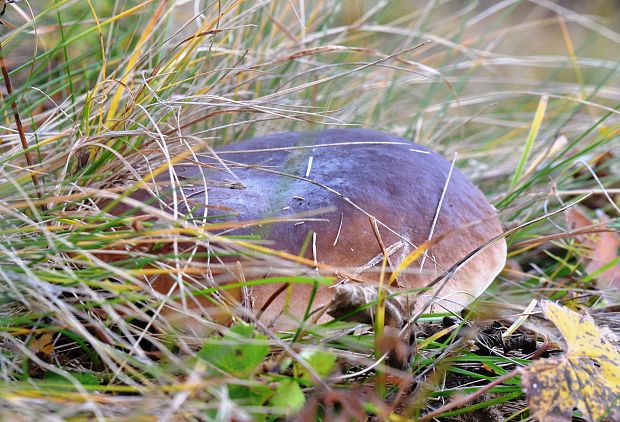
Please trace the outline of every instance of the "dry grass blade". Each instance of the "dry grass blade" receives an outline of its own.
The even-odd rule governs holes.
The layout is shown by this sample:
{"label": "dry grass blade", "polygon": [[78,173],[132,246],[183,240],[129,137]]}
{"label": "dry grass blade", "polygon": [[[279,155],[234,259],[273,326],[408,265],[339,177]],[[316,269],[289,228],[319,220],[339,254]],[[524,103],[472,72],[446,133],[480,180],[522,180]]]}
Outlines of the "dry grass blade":
{"label": "dry grass blade", "polygon": [[[612,0],[581,2],[426,2],[415,0],[220,1],[0,1],[0,323],[0,381],[0,420],[143,419],[272,420],[301,414],[390,420],[433,419],[524,420],[531,417],[521,386],[512,376],[517,368],[534,366],[531,353],[505,346],[541,322],[528,305],[550,299],[618,326],[614,310],[620,303],[616,281],[620,191],[618,137],[620,132],[619,69],[614,53],[620,46],[620,13]],[[433,299],[443,300],[440,289],[497,238],[475,249],[449,269],[434,265],[433,244],[451,239],[437,235],[454,198],[443,196],[420,246],[334,186],[314,180],[334,144],[321,143],[297,171],[277,170],[284,163],[260,162],[254,167],[291,183],[309,183],[363,214],[359,229],[346,213],[334,213],[338,231],[327,239],[319,233],[310,236],[301,256],[272,249],[265,239],[237,233],[276,222],[262,217],[226,222],[213,218],[229,211],[197,203],[216,189],[239,187],[237,157],[253,152],[225,145],[266,133],[315,131],[336,126],[363,126],[398,135],[454,159],[453,166],[474,181],[499,210],[513,268],[500,274],[471,312],[451,315],[428,308],[394,318],[398,302],[418,294],[397,289],[419,259],[432,277]],[[274,298],[289,297],[347,278],[355,288],[369,284],[371,275],[384,282],[354,309],[369,316],[370,323],[347,322],[343,314],[328,323],[329,307],[308,306],[297,330],[277,330],[265,324],[249,299],[254,286],[274,285]],[[374,249],[363,266],[322,265],[322,242],[348,249],[347,233],[352,227],[368,234]],[[217,185],[204,174],[192,183],[175,169],[214,159],[228,176]],[[137,199],[140,191],[163,196],[164,185],[178,187],[173,201]],[[288,216],[309,226],[321,220],[325,208]],[[397,344],[414,353],[393,368],[389,356]],[[505,323],[494,332],[500,345],[477,338],[490,323]],[[206,305],[218,304],[234,314],[234,321],[221,321]],[[562,218],[578,202],[588,221]],[[392,320],[407,321],[397,335],[387,331]],[[165,292],[152,288],[164,279],[172,280]],[[122,216],[109,213],[117,205],[131,210]],[[292,154],[307,153],[307,145],[286,149]],[[436,181],[453,188],[454,174]],[[236,288],[245,292],[238,302],[232,293]],[[544,349],[541,335],[529,339]],[[381,144],[387,150],[402,146]]]}

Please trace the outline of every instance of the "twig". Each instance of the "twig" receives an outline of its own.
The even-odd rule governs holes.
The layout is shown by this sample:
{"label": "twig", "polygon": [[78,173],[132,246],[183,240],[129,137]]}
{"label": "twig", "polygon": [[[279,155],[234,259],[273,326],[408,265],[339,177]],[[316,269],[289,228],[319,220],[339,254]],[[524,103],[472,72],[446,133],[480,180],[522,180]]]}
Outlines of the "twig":
{"label": "twig", "polygon": [[[390,258],[390,254],[383,241],[379,231],[376,218],[370,217],[369,219],[374,233],[377,240],[379,244],[381,251],[383,255],[382,260],[386,260],[389,266],[392,273],[394,273],[394,269],[393,264]],[[395,286],[401,288],[403,286],[396,276],[395,281]]]}
{"label": "twig", "polygon": [[2,45],[0,42],[0,66],[4,80],[8,95],[11,100],[11,105],[13,112],[22,147],[24,151],[25,158],[29,169],[32,182],[34,186],[37,197],[41,200],[41,194],[37,175],[33,168],[33,161],[32,156],[28,148],[28,144],[19,114],[15,98],[10,98],[13,96],[13,91],[9,76],[8,69],[6,65],[2,51]]}

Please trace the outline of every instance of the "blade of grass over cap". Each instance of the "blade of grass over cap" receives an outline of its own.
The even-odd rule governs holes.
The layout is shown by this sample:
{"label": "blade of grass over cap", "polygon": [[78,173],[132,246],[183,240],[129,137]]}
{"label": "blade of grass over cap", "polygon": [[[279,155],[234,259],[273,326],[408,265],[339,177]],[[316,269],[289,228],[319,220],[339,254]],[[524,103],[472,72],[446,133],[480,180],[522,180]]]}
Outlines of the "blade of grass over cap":
{"label": "blade of grass over cap", "polygon": [[[620,22],[613,0],[581,2],[426,2],[419,0],[252,1],[248,0],[0,0],[7,7],[0,28],[0,45],[12,87],[9,93],[0,74],[0,409],[0,420],[105,420],[119,418],[227,420],[328,419],[446,420],[462,413],[469,420],[522,420],[532,416],[518,377],[504,377],[536,362],[536,354],[506,346],[527,336],[540,351],[549,328],[532,307],[538,300],[553,299],[603,322],[614,332],[619,326],[608,311],[620,301],[598,282],[603,274],[619,265],[616,253],[595,269],[590,259],[618,229],[620,105],[618,101]],[[405,164],[397,150],[412,141],[446,158],[458,151],[457,167],[499,211],[501,231],[484,245],[466,234],[486,222],[484,214],[441,235],[449,209],[462,209],[460,186],[438,175],[438,188],[429,189],[431,217],[415,219],[403,230],[384,220],[397,216],[409,205],[405,197],[433,175]],[[242,140],[285,133],[318,133],[355,127],[405,138],[399,145],[382,146],[399,161],[394,167],[346,165],[364,139],[350,138],[344,159],[338,159],[331,141],[312,146],[313,136],[300,135],[300,147],[266,150],[236,145]],[[509,261],[464,313],[443,307],[468,296],[463,289],[450,290],[473,260],[505,239]],[[254,195],[246,174],[258,173],[283,180],[265,200],[271,214],[255,214],[258,202],[245,209],[219,203],[222,193],[233,199]],[[298,185],[338,196],[364,215],[358,219],[296,190]],[[576,230],[567,216],[575,206],[604,225]],[[362,299],[336,309],[329,293],[347,285]],[[369,209],[344,191],[346,186],[370,201],[386,192],[397,196]],[[470,244],[453,264],[442,265],[443,250],[456,250],[463,241]],[[346,182],[359,173],[372,178],[387,168],[366,193],[363,183]],[[290,250],[268,236],[300,237]],[[412,184],[394,175],[401,167],[418,176]],[[346,252],[352,261],[333,260],[332,247]],[[320,172],[331,161],[343,180]],[[431,277],[422,288],[408,286],[410,278]],[[349,236],[367,232],[368,242],[349,242]],[[200,357],[215,344],[221,356]],[[246,336],[230,327],[249,323]],[[22,128],[17,127],[13,106],[17,106]]]}

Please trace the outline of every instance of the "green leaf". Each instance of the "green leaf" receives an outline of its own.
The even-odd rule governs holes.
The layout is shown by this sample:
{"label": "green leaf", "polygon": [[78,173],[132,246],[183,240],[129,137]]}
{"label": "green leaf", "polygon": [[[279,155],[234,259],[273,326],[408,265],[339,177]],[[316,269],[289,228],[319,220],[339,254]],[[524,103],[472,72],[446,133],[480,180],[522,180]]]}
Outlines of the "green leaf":
{"label": "green leaf", "polygon": [[[336,362],[336,355],[329,351],[318,349],[306,349],[301,354],[301,356],[316,373],[322,378],[329,376]],[[296,368],[303,384],[308,385],[314,385],[315,381],[306,368],[296,363]]]}
{"label": "green leaf", "polygon": [[262,385],[254,385],[250,386],[234,384],[229,384],[228,389],[230,398],[243,405],[249,405],[260,406],[264,405],[273,394],[272,388]]}
{"label": "green leaf", "polygon": [[272,398],[271,398],[270,403],[273,407],[280,408],[285,415],[289,416],[300,411],[303,407],[305,402],[305,398],[300,386],[294,381],[290,380],[286,380],[281,382]]}
{"label": "green leaf", "polygon": [[[80,384],[85,385],[99,385],[100,381],[96,375],[90,373],[76,372],[70,372],[70,375],[77,380]],[[46,372],[43,378],[43,382],[51,383],[56,384],[66,384],[69,386],[73,386],[73,383],[65,377],[59,374],[51,372]]]}
{"label": "green leaf", "polygon": [[263,361],[269,353],[269,347],[266,342],[267,338],[265,336],[255,333],[254,327],[246,324],[241,324],[230,328],[229,333],[223,337],[212,337],[206,340],[198,355],[201,358],[220,369],[235,376],[242,377],[248,377]]}

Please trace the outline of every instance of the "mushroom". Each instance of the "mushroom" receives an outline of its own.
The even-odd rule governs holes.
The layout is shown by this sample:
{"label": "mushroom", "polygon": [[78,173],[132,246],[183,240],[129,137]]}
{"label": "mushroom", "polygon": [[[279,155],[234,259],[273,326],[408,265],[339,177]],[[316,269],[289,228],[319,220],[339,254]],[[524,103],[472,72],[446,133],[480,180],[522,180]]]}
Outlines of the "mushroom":
{"label": "mushroom", "polygon": [[[481,295],[502,269],[506,259],[506,246],[497,212],[478,188],[447,160],[424,147],[398,137],[368,129],[332,129],[314,133],[288,132],[258,137],[214,150],[215,154],[200,154],[200,163],[183,163],[175,167],[176,179],[191,202],[193,216],[209,215],[209,223],[228,221],[253,222],[273,219],[277,222],[242,226],[225,232],[230,235],[255,235],[266,241],[271,248],[297,255],[311,239],[304,256],[317,263],[317,271],[322,275],[344,274],[359,280],[348,282],[374,286],[381,278],[381,264],[385,252],[393,269],[418,247],[430,239],[427,252],[397,277],[390,291],[415,293],[416,301],[409,311],[428,308],[432,311],[457,312]],[[292,294],[283,293],[282,284],[254,285],[249,291],[255,312],[261,311],[261,320],[281,328],[296,326],[306,311],[313,286],[308,284],[291,284]],[[332,305],[336,290],[333,286],[319,285],[312,307]],[[162,195],[163,203],[171,205],[170,181],[167,175],[159,178]],[[157,288],[165,292],[171,287],[172,280],[159,280]],[[188,214],[186,202],[177,201],[177,209]],[[209,190],[195,188],[205,177]],[[278,271],[272,268],[251,277],[264,276]],[[323,313],[320,322],[329,319],[327,313]],[[143,200],[148,195],[143,191],[138,194]]]}

